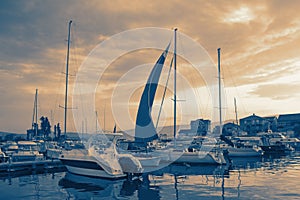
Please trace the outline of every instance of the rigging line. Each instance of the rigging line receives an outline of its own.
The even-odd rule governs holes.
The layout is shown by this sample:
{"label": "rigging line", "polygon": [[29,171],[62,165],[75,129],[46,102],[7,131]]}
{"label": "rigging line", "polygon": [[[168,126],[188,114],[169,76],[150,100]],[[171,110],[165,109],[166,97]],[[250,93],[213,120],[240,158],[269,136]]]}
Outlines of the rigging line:
{"label": "rigging line", "polygon": [[[223,68],[226,69],[228,71],[231,81],[233,84],[236,92],[239,99],[242,100],[242,98],[240,98],[241,96],[236,83],[232,76],[232,71],[230,70],[230,66],[226,67]],[[248,113],[246,109],[244,103],[243,105],[243,101],[238,101],[241,102],[242,109],[244,113]]]}
{"label": "rigging line", "polygon": [[[71,44],[71,49],[73,53],[72,52],[71,60],[74,67],[72,68],[73,72],[73,74],[76,74],[76,71],[78,71],[80,66],[78,60],[79,60],[78,55],[78,49],[77,42],[78,44],[77,31],[77,25],[75,22],[72,27],[73,29],[73,31],[71,31],[71,38],[73,38]],[[77,87],[80,93],[75,95],[79,95],[79,100],[78,104],[80,104],[81,108],[81,115],[83,119],[82,122],[86,116],[86,111],[87,109],[85,108],[84,97],[82,89],[82,86],[86,84],[86,80],[81,80],[81,81]],[[73,90],[70,91],[74,91],[74,87],[75,85],[74,83],[72,84]],[[87,123],[86,126],[86,133],[87,131]]]}
{"label": "rigging line", "polygon": [[173,57],[170,63],[169,72],[168,70],[168,75],[165,86],[162,99],[159,111],[158,116],[156,123],[156,127],[155,128],[157,129],[161,113],[163,104],[164,102],[165,97],[167,88],[170,75],[172,67],[174,57]]}
{"label": "rigging line", "polygon": [[[199,107],[198,105],[196,106],[200,109],[195,113],[194,113],[190,116],[194,116],[192,115],[197,114],[195,117],[198,117],[198,112],[199,110],[199,114],[202,116],[204,116],[204,113],[201,108],[204,107],[204,106],[200,100],[200,93],[198,89],[194,88],[192,83],[197,83],[197,77],[196,79],[192,73],[188,80],[191,79],[191,81],[188,81],[193,89],[191,90],[194,92],[195,96],[199,101]],[[186,55],[186,51],[184,47],[184,45],[181,39],[181,35],[179,34],[178,33],[177,40],[179,44],[179,48],[177,49],[180,49],[183,56]],[[190,63],[187,61],[185,61],[189,64],[188,66],[192,68],[194,68],[194,66]],[[203,79],[201,75],[200,74],[200,79]],[[183,68],[179,68],[179,70],[181,69]],[[199,70],[194,69],[197,71]],[[188,104],[185,105],[188,106]],[[205,106],[208,107],[208,106],[209,105]],[[206,102],[208,102],[207,100]],[[198,76],[198,73],[197,74]]]}
{"label": "rigging line", "polygon": [[[229,90],[225,87],[225,81],[226,79],[227,81],[227,77],[225,80],[225,71],[226,68],[222,65],[224,65],[223,63],[220,67],[221,79],[221,86],[223,86],[223,94],[221,98],[222,102],[224,102],[223,107],[220,109],[224,110],[224,113],[222,113],[224,119],[223,120],[225,124],[226,118],[227,117],[228,120],[228,116],[226,116],[226,115],[229,109],[229,106],[227,106],[227,98],[224,98],[228,96],[228,94],[227,96]],[[226,108],[225,106],[226,104]],[[226,63],[225,64],[226,66]]]}
{"label": "rigging line", "polygon": [[[241,96],[238,89],[237,90],[237,86],[233,78],[232,77],[232,71],[230,70],[230,66],[226,65],[228,66],[229,75],[233,84],[238,97],[242,97]],[[235,43],[234,42],[232,39],[230,40],[225,40],[224,42],[224,46],[223,50],[225,48],[231,49],[235,46],[231,44]],[[248,113],[244,104],[243,101],[238,101],[241,102],[241,106],[244,113]],[[237,31],[235,31],[232,33],[233,35],[237,33]],[[224,69],[226,69],[225,66]],[[239,98],[239,99],[243,100],[240,98]]]}
{"label": "rigging line", "polygon": [[[151,89],[151,84],[153,83],[154,75],[151,74],[152,72],[151,70],[150,74],[150,79],[151,77],[149,84],[150,86],[148,90],[148,103],[150,103],[151,93],[150,95]],[[165,50],[162,52],[166,52],[165,56],[164,60],[165,59],[166,61],[169,50],[169,47],[171,43],[171,40],[168,45],[168,51]],[[156,67],[157,61],[156,62],[154,66]],[[164,66],[165,60],[164,63],[163,62],[162,67]],[[162,55],[162,53],[159,58],[160,60],[160,58]],[[148,84],[148,79],[147,82],[146,84]],[[153,98],[153,102],[154,104],[154,100]],[[150,105],[148,105],[149,107],[150,109]],[[152,107],[151,105],[151,109],[152,111]],[[161,65],[160,63],[159,65]],[[157,84],[158,86],[158,83]]]}
{"label": "rigging line", "polygon": [[[62,83],[63,81],[64,75],[62,75],[66,73],[62,73],[60,72],[64,72],[66,64],[66,61],[64,61],[58,73],[57,73],[59,77],[57,94],[56,93],[54,108],[55,106],[53,117],[55,117],[55,114],[58,113],[58,120],[56,121],[60,121],[61,119],[61,113],[58,111],[60,110],[59,107],[60,104],[58,103],[62,101],[63,95],[61,94],[64,94],[64,84]],[[64,43],[66,47],[67,44],[68,43]],[[66,41],[65,39],[64,41]]]}
{"label": "rigging line", "polygon": [[[79,60],[78,57],[78,49],[77,42],[78,44],[77,31],[77,27],[75,22],[73,25],[73,32],[71,33],[71,37],[73,37],[73,42],[72,40],[73,46],[72,44],[73,48],[72,47],[73,54],[72,54],[73,56],[72,61],[74,66],[75,66],[77,70],[79,66],[78,63],[79,63],[78,60]],[[73,68],[73,74],[75,74],[75,70],[76,71],[74,67]]]}

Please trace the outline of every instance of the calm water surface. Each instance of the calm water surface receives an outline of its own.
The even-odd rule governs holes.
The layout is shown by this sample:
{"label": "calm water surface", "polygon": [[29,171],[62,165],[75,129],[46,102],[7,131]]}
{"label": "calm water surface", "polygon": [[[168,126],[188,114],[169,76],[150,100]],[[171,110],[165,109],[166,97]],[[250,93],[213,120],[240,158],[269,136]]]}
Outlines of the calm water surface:
{"label": "calm water surface", "polygon": [[65,172],[23,175],[17,177],[13,174],[0,178],[0,199],[144,199],[169,199],[234,199],[300,199],[300,155],[295,155],[282,158],[259,158],[234,159],[231,167],[219,166],[200,166],[178,165],[172,165],[159,171],[146,175],[139,179],[132,181],[125,180],[113,181],[89,178],[70,174]]}

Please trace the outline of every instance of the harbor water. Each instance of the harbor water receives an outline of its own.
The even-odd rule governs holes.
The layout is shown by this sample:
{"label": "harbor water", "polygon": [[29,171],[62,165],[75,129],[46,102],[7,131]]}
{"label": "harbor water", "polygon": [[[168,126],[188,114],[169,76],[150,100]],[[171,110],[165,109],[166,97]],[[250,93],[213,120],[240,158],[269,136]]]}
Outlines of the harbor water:
{"label": "harbor water", "polygon": [[13,172],[0,176],[0,199],[107,199],[149,199],[153,200],[160,199],[165,199],[169,200],[174,199],[278,199],[300,199],[300,154],[282,157],[244,158],[233,159],[231,166],[184,165],[171,165],[158,171],[145,174],[141,177],[137,179],[123,179],[114,181],[85,177],[72,174],[65,172],[48,172],[40,174],[33,172],[22,173],[17,174]]}

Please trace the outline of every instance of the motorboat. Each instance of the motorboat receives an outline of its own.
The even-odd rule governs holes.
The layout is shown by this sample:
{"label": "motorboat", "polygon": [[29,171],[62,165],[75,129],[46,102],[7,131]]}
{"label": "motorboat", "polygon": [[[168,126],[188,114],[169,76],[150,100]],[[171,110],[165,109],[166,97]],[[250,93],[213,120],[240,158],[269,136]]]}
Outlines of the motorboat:
{"label": "motorboat", "polygon": [[222,144],[221,147],[223,149],[227,150],[228,152],[229,157],[256,157],[262,156],[263,152],[261,148],[255,145],[253,145],[249,143],[245,143],[241,144],[234,144],[234,146],[231,146],[226,144]]}
{"label": "motorboat", "polygon": [[292,148],[289,144],[280,142],[280,141],[273,142],[271,141],[271,137],[267,135],[266,135],[261,138],[262,144],[260,146],[261,148],[264,152],[264,154],[274,154],[283,155],[291,153],[293,150],[294,152],[293,146]]}
{"label": "motorboat", "polygon": [[160,148],[155,150],[154,154],[158,156],[161,156],[162,161],[167,162],[182,163],[205,164],[225,164],[227,163],[222,150],[217,148],[216,149],[215,142],[213,145],[209,139],[209,143],[200,145],[198,144],[193,144],[183,143],[185,144],[179,143],[170,143],[163,148],[159,144]]}
{"label": "motorboat", "polygon": [[70,151],[63,151],[59,158],[66,167],[69,172],[74,174],[87,176],[92,177],[111,179],[117,179],[126,177],[126,175],[123,171],[119,163],[117,158],[110,154],[106,153],[101,153],[101,155],[96,151],[100,149],[93,147],[89,150],[83,149],[74,149]]}
{"label": "motorboat", "polygon": [[7,156],[11,157],[11,160],[14,162],[29,161],[37,161],[42,160],[44,159],[44,155],[39,152],[38,149],[38,144],[32,141],[20,141],[16,143],[13,143],[7,147],[7,149],[5,152]]}
{"label": "motorboat", "polygon": [[113,136],[113,141],[108,140],[107,134],[99,134],[94,137],[91,137],[89,142],[86,145],[86,149],[73,149],[69,151],[63,151],[59,158],[66,167],[70,173],[81,175],[93,177],[112,179],[116,179],[123,178],[127,176],[127,174],[137,174],[142,173],[143,169],[138,159],[133,156],[129,154],[120,154],[117,152],[115,143],[117,138],[118,134],[110,135]]}

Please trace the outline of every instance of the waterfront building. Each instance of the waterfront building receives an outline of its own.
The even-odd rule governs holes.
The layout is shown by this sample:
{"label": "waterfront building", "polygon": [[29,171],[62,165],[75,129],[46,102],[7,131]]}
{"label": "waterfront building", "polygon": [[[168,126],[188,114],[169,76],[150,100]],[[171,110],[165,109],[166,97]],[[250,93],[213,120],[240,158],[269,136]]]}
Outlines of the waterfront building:
{"label": "waterfront building", "polygon": [[238,125],[234,123],[231,122],[224,124],[222,128],[222,135],[225,136],[239,136],[240,129],[239,125]]}
{"label": "waterfront building", "polygon": [[248,133],[249,136],[255,136],[260,132],[267,132],[270,126],[270,122],[266,119],[262,117],[258,116],[254,114],[253,115],[240,119],[240,126],[241,130],[242,130]]}
{"label": "waterfront building", "polygon": [[195,133],[199,136],[206,136],[209,131],[210,133],[211,121],[209,120],[202,119],[198,119],[196,120],[192,120],[190,123],[190,129],[184,129],[180,130],[180,134]]}
{"label": "waterfront building", "polygon": [[268,120],[269,124],[269,129],[273,131],[271,132],[276,132],[278,131],[277,126],[278,128],[278,120],[276,116],[271,116],[267,117],[264,117],[264,119]]}
{"label": "waterfront building", "polygon": [[296,113],[294,114],[283,114],[279,115],[277,122],[278,126],[277,127],[279,132],[292,132],[297,135],[294,136],[299,136],[300,130],[300,113]]}

